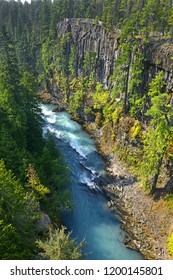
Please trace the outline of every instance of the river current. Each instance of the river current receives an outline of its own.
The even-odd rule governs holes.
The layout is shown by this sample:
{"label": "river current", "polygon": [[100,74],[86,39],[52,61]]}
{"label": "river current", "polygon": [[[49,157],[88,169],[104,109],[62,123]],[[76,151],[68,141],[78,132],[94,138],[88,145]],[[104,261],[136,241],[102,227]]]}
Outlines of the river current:
{"label": "river current", "polygon": [[71,180],[70,189],[74,203],[73,209],[62,216],[63,224],[70,230],[72,230],[72,236],[79,242],[85,238],[86,244],[84,251],[85,253],[89,253],[85,259],[100,260],[133,260],[142,259],[141,255],[135,251],[126,248],[123,243],[125,233],[121,228],[121,224],[118,216],[107,207],[107,198],[104,196],[98,183],[100,177],[104,178],[105,174],[105,164],[103,159],[98,153],[94,142],[91,138],[82,128],[77,122],[73,121],[68,113],[64,112],[52,113],[52,105],[41,105],[43,116],[45,120],[44,133],[48,130],[57,140],[57,145],[64,157],[66,163],[69,167],[71,171]]}

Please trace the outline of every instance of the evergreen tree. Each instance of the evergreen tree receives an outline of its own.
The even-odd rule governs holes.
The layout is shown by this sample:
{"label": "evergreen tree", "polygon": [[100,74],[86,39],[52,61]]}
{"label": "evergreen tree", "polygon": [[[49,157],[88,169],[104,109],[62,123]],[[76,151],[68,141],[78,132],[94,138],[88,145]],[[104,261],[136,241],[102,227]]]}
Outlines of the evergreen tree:
{"label": "evergreen tree", "polygon": [[151,106],[146,113],[146,115],[151,117],[151,119],[147,132],[146,138],[144,142],[144,154],[143,161],[141,167],[141,172],[143,180],[144,186],[150,189],[153,194],[156,188],[162,165],[166,151],[166,148],[170,139],[172,131],[172,126],[170,125],[170,121],[173,111],[168,102],[168,94],[162,91],[164,87],[165,83],[163,79],[163,72],[160,72],[153,80],[150,85],[150,89],[148,94],[151,98]]}
{"label": "evergreen tree", "polygon": [[53,230],[50,229],[49,233],[49,237],[50,238],[45,241],[38,240],[37,243],[38,247],[44,251],[40,254],[43,258],[51,260],[78,260],[82,258],[82,253],[81,251],[84,245],[84,241],[79,244],[77,244],[75,240],[71,238],[71,232],[66,234],[65,233],[66,228],[62,227],[61,229]]}
{"label": "evergreen tree", "polygon": [[38,204],[34,197],[28,193],[25,193],[22,187],[11,172],[6,170],[5,166],[3,161],[1,159],[0,164],[0,221],[0,231],[1,253],[5,255],[1,255],[1,259],[17,259],[30,258],[34,248],[34,238],[35,224],[37,223],[40,214],[38,208]]}

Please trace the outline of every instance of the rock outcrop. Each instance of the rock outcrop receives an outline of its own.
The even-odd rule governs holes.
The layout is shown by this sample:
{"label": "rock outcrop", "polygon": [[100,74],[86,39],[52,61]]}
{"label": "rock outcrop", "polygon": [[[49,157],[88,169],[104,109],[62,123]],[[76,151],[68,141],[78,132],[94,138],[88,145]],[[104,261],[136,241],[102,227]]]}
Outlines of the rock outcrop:
{"label": "rock outcrop", "polygon": [[95,75],[98,81],[106,86],[110,85],[109,77],[112,75],[115,68],[115,62],[119,54],[118,43],[120,36],[120,30],[116,29],[112,34],[108,31],[102,26],[101,22],[97,22],[91,19],[66,19],[62,22],[58,23],[57,28],[57,34],[58,38],[67,34],[70,34],[70,39],[68,42],[68,46],[66,49],[67,51],[66,56],[69,57],[69,51],[72,45],[75,46],[77,53],[77,75],[80,77],[84,70],[83,65],[84,58],[87,51],[91,51],[96,53],[96,60]]}
{"label": "rock outcrop", "polygon": [[122,185],[121,181],[118,177],[114,183],[105,188],[106,193],[110,198],[109,207],[117,212],[119,212],[122,219],[122,225],[126,232],[128,233],[125,239],[125,244],[128,248],[135,249],[142,253],[145,259],[169,259],[170,257],[166,251],[167,241],[167,234],[169,231],[172,224],[172,217],[170,211],[166,206],[166,202],[163,200],[154,200],[145,193],[141,188],[140,184],[137,183],[131,184],[128,183],[128,178],[124,177],[124,181],[126,184]]}
{"label": "rock outcrop", "polygon": [[[59,40],[62,36],[69,35],[66,50],[66,58],[68,59],[70,55],[71,46],[75,46],[76,50],[77,62],[77,76],[81,76],[84,71],[83,66],[84,62],[84,58],[87,51],[95,52],[96,56],[95,76],[98,81],[102,83],[106,87],[110,87],[111,85],[110,77],[113,73],[115,69],[115,63],[120,54],[119,44],[119,40],[122,32],[118,29],[112,30],[112,32],[105,29],[100,21],[96,22],[95,20],[91,19],[64,19],[64,21],[58,23],[57,28],[57,39]],[[169,91],[173,92],[173,45],[169,43],[169,41],[165,39],[161,40],[152,38],[151,42],[148,44],[143,43],[142,50],[144,52],[145,60],[145,66],[143,72],[144,84],[143,82],[142,88],[143,90],[147,89],[147,86],[153,77],[155,77],[159,70],[163,70],[165,74],[165,79],[167,83]],[[128,80],[130,80],[130,72]]]}
{"label": "rock outcrop", "polygon": [[171,92],[173,92],[173,44],[170,44],[168,40],[164,39],[162,40],[158,40],[154,39],[150,44],[149,47],[146,52],[145,57],[146,55],[146,61],[148,69],[148,76],[154,77],[158,71],[163,70],[165,74],[165,80],[167,84],[167,89]]}

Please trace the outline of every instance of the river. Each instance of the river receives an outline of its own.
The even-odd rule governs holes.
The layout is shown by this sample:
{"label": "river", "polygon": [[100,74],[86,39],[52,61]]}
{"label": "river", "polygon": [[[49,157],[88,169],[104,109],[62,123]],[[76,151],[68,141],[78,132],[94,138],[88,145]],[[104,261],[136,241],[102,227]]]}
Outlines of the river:
{"label": "river", "polygon": [[64,112],[52,113],[52,105],[42,105],[42,110],[45,121],[44,134],[48,129],[57,139],[57,145],[71,171],[71,182],[70,189],[74,203],[73,210],[62,215],[62,219],[65,226],[70,230],[72,230],[72,236],[81,242],[85,237],[86,245],[84,249],[85,253],[89,253],[85,259],[100,260],[135,260],[142,259],[142,256],[137,252],[126,248],[123,243],[125,233],[121,228],[121,224],[118,216],[107,207],[107,199],[103,194],[98,184],[98,178],[106,176],[105,169],[105,164],[103,158],[98,153],[94,142],[90,136],[85,132],[79,124],[71,119],[68,113]]}

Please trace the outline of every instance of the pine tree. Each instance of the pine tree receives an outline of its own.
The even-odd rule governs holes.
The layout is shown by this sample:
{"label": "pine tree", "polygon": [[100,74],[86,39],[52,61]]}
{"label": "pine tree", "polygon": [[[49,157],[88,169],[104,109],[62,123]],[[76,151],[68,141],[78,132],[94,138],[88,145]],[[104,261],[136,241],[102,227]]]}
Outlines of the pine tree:
{"label": "pine tree", "polygon": [[173,111],[169,104],[168,99],[168,94],[162,91],[165,85],[163,78],[163,72],[160,72],[153,80],[150,84],[149,95],[151,99],[151,107],[147,110],[146,115],[151,118],[147,132],[146,138],[144,142],[144,154],[143,161],[141,165],[141,174],[143,179],[143,183],[145,187],[149,188],[152,194],[155,192],[162,165],[166,151],[166,148],[170,139],[172,131],[172,127],[170,121],[173,114]]}
{"label": "pine tree", "polygon": [[65,232],[66,228],[62,227],[61,229],[56,229],[54,230],[50,229],[49,233],[49,237],[48,239],[44,241],[38,240],[37,243],[38,247],[43,250],[43,252],[39,254],[45,259],[54,260],[78,260],[82,258],[82,249],[84,245],[84,241],[78,244],[77,244],[76,240],[71,238],[71,232],[70,232],[66,234]]}
{"label": "pine tree", "polygon": [[40,213],[38,208],[39,204],[30,193],[25,193],[24,189],[14,176],[11,171],[7,171],[5,167],[4,163],[1,159],[0,164],[0,231],[1,253],[4,252],[4,256],[1,255],[1,258],[10,259],[17,259],[30,258],[33,252],[34,248],[34,231],[36,230],[35,225],[39,218]]}

